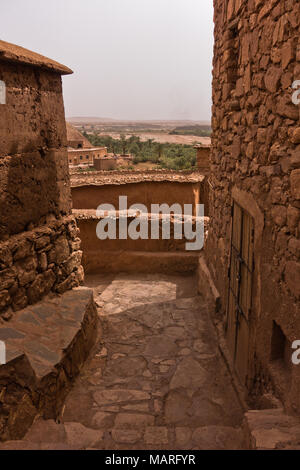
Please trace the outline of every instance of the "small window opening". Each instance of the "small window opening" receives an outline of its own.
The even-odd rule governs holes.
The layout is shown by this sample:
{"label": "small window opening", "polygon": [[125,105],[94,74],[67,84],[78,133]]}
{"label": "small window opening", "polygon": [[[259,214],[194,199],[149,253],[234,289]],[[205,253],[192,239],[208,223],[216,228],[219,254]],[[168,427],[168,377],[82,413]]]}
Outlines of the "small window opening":
{"label": "small window opening", "polygon": [[230,46],[231,56],[228,63],[227,70],[227,80],[229,84],[231,91],[235,90],[236,84],[238,77],[239,50],[240,46],[239,41],[239,34],[237,26],[234,25],[230,28],[229,33],[230,38],[229,40]]}
{"label": "small window opening", "polygon": [[291,380],[292,363],[291,359],[292,353],[291,344],[284,334],[280,326],[273,320],[273,327],[271,343],[270,366],[270,370],[274,385],[276,390],[279,395],[279,398],[284,399],[284,398],[288,392],[290,386]]}
{"label": "small window opening", "polygon": [[6,87],[5,82],[4,82],[0,80],[0,104],[6,104]]}
{"label": "small window opening", "polygon": [[277,325],[274,321],[273,324],[273,331],[272,335],[271,352],[271,361],[272,361],[285,358],[284,357],[285,343],[286,340],[284,335],[279,325]]}

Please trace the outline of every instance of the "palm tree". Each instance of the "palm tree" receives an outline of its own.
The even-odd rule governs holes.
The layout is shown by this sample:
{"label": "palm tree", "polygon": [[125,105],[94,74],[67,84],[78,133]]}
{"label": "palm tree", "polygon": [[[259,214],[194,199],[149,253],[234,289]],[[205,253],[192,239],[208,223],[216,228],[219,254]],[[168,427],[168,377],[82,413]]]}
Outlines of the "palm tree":
{"label": "palm tree", "polygon": [[123,155],[127,154],[126,153],[126,149],[127,145],[126,136],[123,134],[121,134],[120,137],[122,149]]}
{"label": "palm tree", "polygon": [[154,140],[155,139],[148,139],[147,142],[149,147],[151,148],[152,144]]}
{"label": "palm tree", "polygon": [[158,145],[158,160],[160,160],[162,156],[163,146],[162,142],[161,144],[160,142]]}

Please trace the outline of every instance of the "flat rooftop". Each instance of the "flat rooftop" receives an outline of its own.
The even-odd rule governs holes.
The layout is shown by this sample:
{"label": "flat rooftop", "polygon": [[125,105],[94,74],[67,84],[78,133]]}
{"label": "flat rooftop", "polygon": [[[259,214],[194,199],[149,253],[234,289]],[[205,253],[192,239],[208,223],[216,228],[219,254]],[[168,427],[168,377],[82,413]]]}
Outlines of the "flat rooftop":
{"label": "flat rooftop", "polygon": [[180,171],[182,172],[166,170],[155,170],[151,171],[101,171],[85,172],[75,173],[77,171],[71,172],[71,187],[91,186],[118,185],[146,182],[166,182],[189,183],[201,183],[205,178],[205,176],[199,172],[193,171]]}
{"label": "flat rooftop", "polygon": [[79,153],[86,153],[92,151],[102,150],[106,150],[108,148],[104,147],[99,147],[83,148],[75,149],[71,147],[69,147],[68,150],[69,154],[70,152]]}

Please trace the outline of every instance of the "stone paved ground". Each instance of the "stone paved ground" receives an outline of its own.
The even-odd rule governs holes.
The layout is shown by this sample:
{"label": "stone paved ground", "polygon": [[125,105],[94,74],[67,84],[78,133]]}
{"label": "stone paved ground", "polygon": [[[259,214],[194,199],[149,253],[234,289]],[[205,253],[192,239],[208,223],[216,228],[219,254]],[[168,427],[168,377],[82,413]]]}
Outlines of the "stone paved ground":
{"label": "stone paved ground", "polygon": [[218,351],[216,335],[209,316],[208,308],[196,294],[196,280],[192,277],[178,277],[155,275],[140,275],[136,276],[118,275],[113,280],[98,276],[87,279],[87,285],[93,287],[100,317],[99,336],[95,349],[68,397],[59,423],[37,420],[23,441],[5,444],[3,448],[78,449],[240,449],[242,434],[241,429],[242,413],[224,363]]}

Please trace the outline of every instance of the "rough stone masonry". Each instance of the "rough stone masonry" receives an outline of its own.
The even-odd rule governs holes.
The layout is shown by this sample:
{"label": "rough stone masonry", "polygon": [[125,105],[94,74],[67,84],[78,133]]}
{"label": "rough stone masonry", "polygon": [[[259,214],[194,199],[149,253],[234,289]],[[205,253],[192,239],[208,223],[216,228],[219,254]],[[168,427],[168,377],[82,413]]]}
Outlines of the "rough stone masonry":
{"label": "rough stone masonry", "polygon": [[300,339],[300,317],[299,313],[300,287],[300,146],[299,107],[292,103],[293,82],[300,79],[300,45],[299,41],[300,5],[296,0],[215,0],[215,33],[213,87],[213,127],[210,178],[211,187],[210,206],[211,224],[206,253],[207,262],[221,297],[223,314],[225,314],[228,296],[228,272],[232,221],[231,208],[233,200],[254,219],[254,253],[253,300],[249,323],[249,350],[245,351],[247,366],[246,386],[249,392],[255,395],[273,389],[289,413],[300,413],[300,367],[291,365],[292,341]]}
{"label": "rough stone masonry", "polygon": [[67,156],[67,141],[62,89],[61,75],[72,73],[70,69],[42,56],[13,45],[0,41],[0,80],[4,82],[6,97],[4,104],[0,104],[0,319],[7,320],[11,317],[13,312],[36,302],[51,291],[61,293],[78,285],[83,279],[83,271],[81,265],[80,241],[75,220],[71,217],[71,200]]}

